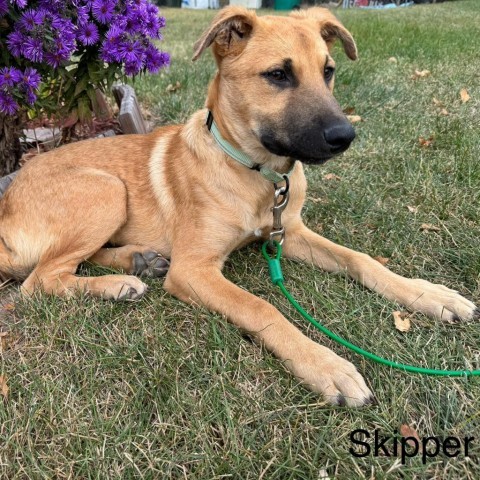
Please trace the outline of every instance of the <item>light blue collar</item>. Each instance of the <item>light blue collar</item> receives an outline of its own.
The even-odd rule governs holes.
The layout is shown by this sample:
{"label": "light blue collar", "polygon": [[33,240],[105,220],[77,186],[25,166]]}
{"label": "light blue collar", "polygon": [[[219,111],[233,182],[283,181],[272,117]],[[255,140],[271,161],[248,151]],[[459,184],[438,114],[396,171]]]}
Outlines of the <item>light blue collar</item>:
{"label": "light blue collar", "polygon": [[207,127],[212,134],[212,135],[219,146],[226,154],[249,169],[256,170],[267,180],[274,183],[279,183],[285,181],[284,177],[290,177],[291,174],[294,168],[295,162],[293,162],[288,172],[284,174],[279,173],[263,165],[256,163],[247,155],[243,152],[235,148],[222,137],[214,120],[211,111],[208,111],[206,122]]}

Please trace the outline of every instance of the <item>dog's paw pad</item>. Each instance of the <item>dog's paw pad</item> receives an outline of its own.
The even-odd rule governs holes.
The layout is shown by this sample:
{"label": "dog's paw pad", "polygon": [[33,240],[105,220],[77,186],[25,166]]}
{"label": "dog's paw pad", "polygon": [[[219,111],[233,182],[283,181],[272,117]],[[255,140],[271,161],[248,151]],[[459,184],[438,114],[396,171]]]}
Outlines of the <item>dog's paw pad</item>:
{"label": "dog's paw pad", "polygon": [[156,252],[154,251],[148,251],[143,253],[136,252],[133,256],[133,260],[134,266],[133,273],[138,276],[142,276],[152,278],[158,278],[166,275],[170,264],[168,260]]}

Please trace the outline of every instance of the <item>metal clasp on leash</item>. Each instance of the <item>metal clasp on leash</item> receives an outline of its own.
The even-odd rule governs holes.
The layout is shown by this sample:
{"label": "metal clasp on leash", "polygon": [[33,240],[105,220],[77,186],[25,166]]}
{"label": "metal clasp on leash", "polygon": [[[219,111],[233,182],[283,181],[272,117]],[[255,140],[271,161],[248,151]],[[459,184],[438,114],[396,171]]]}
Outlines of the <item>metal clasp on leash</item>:
{"label": "metal clasp on leash", "polygon": [[281,216],[289,201],[289,181],[287,176],[284,176],[285,182],[285,186],[280,186],[276,183],[274,183],[275,190],[274,197],[274,206],[272,207],[273,217],[273,226],[269,236],[270,240],[269,243],[272,250],[275,246],[274,241],[277,241],[281,245],[283,244],[285,233],[285,229],[282,224],[281,220]]}

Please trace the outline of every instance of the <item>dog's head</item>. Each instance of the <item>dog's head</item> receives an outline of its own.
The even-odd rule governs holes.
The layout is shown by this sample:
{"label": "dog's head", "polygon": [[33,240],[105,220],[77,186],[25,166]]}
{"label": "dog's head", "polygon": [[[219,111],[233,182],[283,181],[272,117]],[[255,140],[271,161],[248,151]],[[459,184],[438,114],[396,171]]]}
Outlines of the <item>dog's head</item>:
{"label": "dog's head", "polygon": [[348,57],[353,60],[357,58],[357,49],[352,36],[328,10],[317,7],[291,13],[289,17],[273,16],[257,16],[254,12],[238,7],[227,7],[220,12],[195,45],[194,61],[211,44],[219,70],[210,88],[206,106],[211,109],[222,133],[248,153],[258,158],[261,152],[297,159],[305,163],[318,164],[347,149],[356,134],[332,94],[334,82],[335,64],[331,56],[331,48],[336,39],[340,40]]}

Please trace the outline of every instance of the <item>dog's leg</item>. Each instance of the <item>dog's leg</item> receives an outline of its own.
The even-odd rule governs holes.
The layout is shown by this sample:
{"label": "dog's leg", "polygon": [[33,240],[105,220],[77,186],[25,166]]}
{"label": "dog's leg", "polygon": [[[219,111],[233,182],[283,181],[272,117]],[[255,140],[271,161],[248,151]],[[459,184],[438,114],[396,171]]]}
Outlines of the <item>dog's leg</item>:
{"label": "dog's leg", "polygon": [[302,224],[288,227],[283,250],[285,256],[308,262],[328,271],[333,272],[344,272],[367,287],[383,295],[390,300],[398,302],[412,311],[418,311],[435,318],[449,321],[466,320],[480,317],[480,311],[473,303],[447,287],[419,279],[408,279],[392,272],[366,254],[360,253],[338,245],[318,235]]}
{"label": "dog's leg", "polygon": [[172,266],[168,272],[164,286],[169,292],[185,302],[201,304],[210,310],[223,314],[234,324],[251,335],[281,359],[293,374],[314,391],[323,394],[329,403],[340,405],[361,406],[373,402],[373,397],[362,377],[351,363],[343,359],[327,348],[316,343],[305,336],[275,309],[272,305],[234,285],[223,277],[219,268],[210,264],[196,265],[178,265],[172,259]]}
{"label": "dog's leg", "polygon": [[156,277],[162,277],[167,273],[169,265],[169,261],[161,255],[149,247],[138,245],[128,245],[116,248],[102,248],[87,260],[93,263],[108,267],[125,271],[126,273],[153,278]]}
{"label": "dog's leg", "polygon": [[98,277],[81,277],[74,275],[79,263],[81,263],[81,258],[73,257],[69,255],[45,262],[39,264],[22,285],[22,293],[31,295],[36,290],[40,289],[49,294],[61,296],[72,296],[77,292],[81,292],[106,299],[119,300],[134,300],[139,298],[147,291],[147,286],[136,277],[128,275],[106,275]]}
{"label": "dog's leg", "polygon": [[[148,287],[136,277],[124,275],[107,275],[99,277],[78,277],[74,275],[79,264],[89,258],[102,248],[116,231],[125,223],[127,214],[127,193],[124,183],[117,177],[90,169],[67,170],[57,170],[55,180],[50,188],[44,186],[45,193],[37,196],[32,192],[30,203],[22,201],[21,191],[16,193],[17,198],[12,208],[17,206],[16,217],[10,219],[12,229],[5,228],[10,234],[8,242],[12,246],[21,245],[23,254],[23,262],[27,263],[28,253],[36,250],[39,257],[33,270],[22,285],[22,293],[31,294],[37,289],[41,289],[50,294],[65,296],[71,295],[77,290],[99,297],[122,300],[139,298]],[[27,238],[20,235],[26,230],[30,233]],[[42,187],[40,179],[35,186],[40,189]],[[28,224],[22,225],[26,218],[30,219]],[[43,221],[47,214],[48,222]],[[42,248],[39,252],[39,242]]]}

